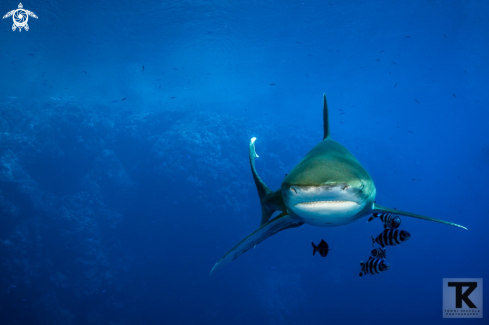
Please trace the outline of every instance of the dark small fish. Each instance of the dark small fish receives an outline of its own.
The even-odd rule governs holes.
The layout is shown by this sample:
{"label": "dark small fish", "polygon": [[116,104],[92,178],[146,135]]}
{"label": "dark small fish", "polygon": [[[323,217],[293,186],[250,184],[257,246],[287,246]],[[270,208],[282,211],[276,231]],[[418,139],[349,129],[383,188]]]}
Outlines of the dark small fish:
{"label": "dark small fish", "polygon": [[274,83],[269,83],[269,85],[273,85],[271,86],[277,85]]}
{"label": "dark small fish", "polygon": [[116,100],[112,100],[114,101],[110,101],[110,103],[115,103],[119,101]]}
{"label": "dark small fish", "polygon": [[143,72],[145,68],[143,64],[142,66],[142,70]]}
{"label": "dark small fish", "polygon": [[175,96],[171,96],[173,97],[169,97],[172,99],[177,98]]}
{"label": "dark small fish", "polygon": [[419,104],[421,103],[416,99],[415,98],[415,102]]}
{"label": "dark small fish", "polygon": [[393,61],[391,61],[391,63],[397,65],[397,63]]}
{"label": "dark small fish", "polygon": [[451,94],[455,97],[457,96],[453,93]]}
{"label": "dark small fish", "polygon": [[375,59],[376,61],[380,61],[380,59]]}
{"label": "dark small fish", "polygon": [[414,134],[414,132],[408,130],[409,133]]}
{"label": "dark small fish", "polygon": [[412,36],[406,36],[406,38],[410,38]]}
{"label": "dark small fish", "polygon": [[326,257],[330,249],[329,248],[328,244],[322,239],[320,243],[316,246],[312,241],[313,251],[313,257],[317,251],[318,252],[322,257]]}
{"label": "dark small fish", "polygon": [[411,238],[409,232],[403,230],[395,229],[385,229],[384,231],[375,238],[371,235],[372,241],[372,245],[376,242],[383,247],[388,246],[394,246],[399,244],[402,242],[406,241]]}
{"label": "dark small fish", "polygon": [[447,35],[443,34],[445,38],[446,36],[447,38]]}
{"label": "dark small fish", "polygon": [[301,42],[297,42],[297,41],[294,43],[301,44],[303,43]]}
{"label": "dark small fish", "polygon": [[378,53],[382,53],[386,50],[382,50]]}
{"label": "dark small fish", "polygon": [[123,101],[127,99],[128,98],[125,98],[121,99],[121,101]]}
{"label": "dark small fish", "polygon": [[346,113],[344,112],[343,112],[338,115],[342,115]]}
{"label": "dark small fish", "polygon": [[158,89],[162,88],[161,87],[161,85],[159,85]]}
{"label": "dark small fish", "polygon": [[372,257],[377,258],[385,259],[386,257],[386,249],[384,248],[379,247],[372,250],[371,253]]}
{"label": "dark small fish", "polygon": [[313,55],[311,54],[307,54],[307,56],[313,57]]}
{"label": "dark small fish", "polygon": [[30,53],[26,55],[30,56],[34,56],[36,54]]}
{"label": "dark small fish", "polygon": [[397,86],[397,83],[395,83],[394,88]]}
{"label": "dark small fish", "polygon": [[361,267],[361,271],[359,275],[361,277],[366,274],[372,274],[372,275],[381,273],[382,272],[389,270],[390,266],[390,264],[384,259],[369,257],[368,261],[364,263],[363,261],[360,263]]}
{"label": "dark small fish", "polygon": [[12,61],[11,64],[15,63],[15,61]]}

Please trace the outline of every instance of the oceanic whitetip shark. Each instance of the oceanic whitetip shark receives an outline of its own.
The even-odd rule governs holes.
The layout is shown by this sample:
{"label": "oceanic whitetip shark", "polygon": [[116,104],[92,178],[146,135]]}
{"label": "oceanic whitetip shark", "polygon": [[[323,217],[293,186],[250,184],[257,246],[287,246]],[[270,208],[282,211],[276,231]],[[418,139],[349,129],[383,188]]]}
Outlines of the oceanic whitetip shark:
{"label": "oceanic whitetip shark", "polygon": [[[323,97],[323,113],[324,135],[323,140],[310,150],[302,160],[284,179],[280,189],[272,191],[268,188],[259,176],[255,167],[255,158],[259,156],[255,152],[255,138],[251,139],[249,150],[249,158],[253,176],[259,195],[262,211],[261,226],[255,231],[239,243],[219,260],[211,270],[211,275],[219,268],[235,259],[240,255],[264,240],[282,230],[301,226],[305,223],[316,226],[325,227],[334,227],[348,224],[375,213],[392,213],[399,215],[433,221],[466,229],[462,226],[457,224],[385,207],[375,203],[376,189],[371,177],[354,156],[342,145],[331,138],[329,127],[328,107],[325,94]],[[270,221],[270,219],[275,211],[282,212]]]}

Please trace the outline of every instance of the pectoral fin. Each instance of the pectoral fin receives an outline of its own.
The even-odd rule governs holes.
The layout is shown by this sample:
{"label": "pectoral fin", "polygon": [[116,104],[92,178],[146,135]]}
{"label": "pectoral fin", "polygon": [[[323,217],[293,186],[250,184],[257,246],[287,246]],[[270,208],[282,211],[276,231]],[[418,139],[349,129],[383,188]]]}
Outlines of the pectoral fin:
{"label": "pectoral fin", "polygon": [[398,215],[406,216],[421,219],[432,221],[449,225],[462,228],[466,230],[468,230],[466,227],[450,222],[432,218],[419,215],[412,213],[401,211],[400,210],[387,208],[377,204],[374,204],[373,211],[372,210],[373,213],[384,212],[392,213]]}
{"label": "pectoral fin", "polygon": [[292,218],[286,213],[281,213],[280,215],[266,223],[240,242],[219,260],[211,270],[210,275],[216,272],[217,269],[226,264],[232,261],[267,238],[285,229],[298,227],[303,224],[303,223]]}
{"label": "pectoral fin", "polygon": [[261,223],[260,226],[264,225],[268,222],[275,211],[285,211],[286,208],[283,202],[282,194],[280,189],[274,192],[270,190],[257,173],[255,165],[255,158],[260,157],[256,154],[255,145],[256,138],[252,138],[250,141],[249,150],[249,159],[252,173],[259,196],[261,205],[262,213]]}

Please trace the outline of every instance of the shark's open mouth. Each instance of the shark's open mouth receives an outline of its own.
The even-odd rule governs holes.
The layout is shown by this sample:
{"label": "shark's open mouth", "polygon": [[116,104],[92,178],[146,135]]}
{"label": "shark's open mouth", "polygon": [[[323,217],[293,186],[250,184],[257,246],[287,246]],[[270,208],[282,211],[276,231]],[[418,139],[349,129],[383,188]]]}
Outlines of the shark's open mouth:
{"label": "shark's open mouth", "polygon": [[329,216],[334,218],[337,217],[344,217],[348,215],[355,214],[362,209],[362,205],[356,202],[343,200],[321,200],[323,201],[302,202],[297,204],[292,207],[292,210],[297,214],[304,217],[312,216],[321,217],[325,217]]}
{"label": "shark's open mouth", "polygon": [[338,200],[325,200],[321,201],[318,201],[304,202],[296,204],[297,205],[308,205],[325,204],[335,204],[352,203],[356,203],[352,201]]}
{"label": "shark's open mouth", "polygon": [[345,209],[354,208],[360,205],[356,202],[343,200],[324,200],[322,201],[303,202],[295,205],[294,207],[298,209],[316,211],[320,210],[339,209]]}
{"label": "shark's open mouth", "polygon": [[295,185],[291,186],[285,191],[284,200],[290,213],[303,220],[304,222],[320,226],[336,226],[346,224],[352,222],[356,216],[365,206],[365,197],[358,188],[353,188],[344,184],[329,184],[324,186],[299,186]]}

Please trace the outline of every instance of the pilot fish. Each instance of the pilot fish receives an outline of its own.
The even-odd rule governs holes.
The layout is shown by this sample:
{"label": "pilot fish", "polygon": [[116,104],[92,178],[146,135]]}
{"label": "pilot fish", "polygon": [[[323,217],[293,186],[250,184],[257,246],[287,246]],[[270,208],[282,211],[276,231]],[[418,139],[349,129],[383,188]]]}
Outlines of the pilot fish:
{"label": "pilot fish", "polygon": [[378,274],[387,270],[390,268],[390,265],[385,259],[369,257],[368,261],[364,263],[363,261],[360,263],[361,267],[361,271],[359,275],[361,277],[365,274]]}
{"label": "pilot fish", "polygon": [[384,231],[375,238],[372,235],[372,245],[376,242],[383,247],[388,246],[392,246],[397,245],[411,238],[409,232],[403,230],[393,229],[385,229]]}
{"label": "pilot fish", "polygon": [[377,258],[385,259],[386,257],[386,249],[384,248],[379,247],[372,250],[371,253],[372,257]]}
{"label": "pilot fish", "polygon": [[384,224],[384,228],[396,229],[400,226],[401,222],[401,221],[400,217],[394,214],[390,213],[374,213],[372,217],[369,218],[367,222],[369,222],[378,217],[380,217],[380,219],[383,223]]}

